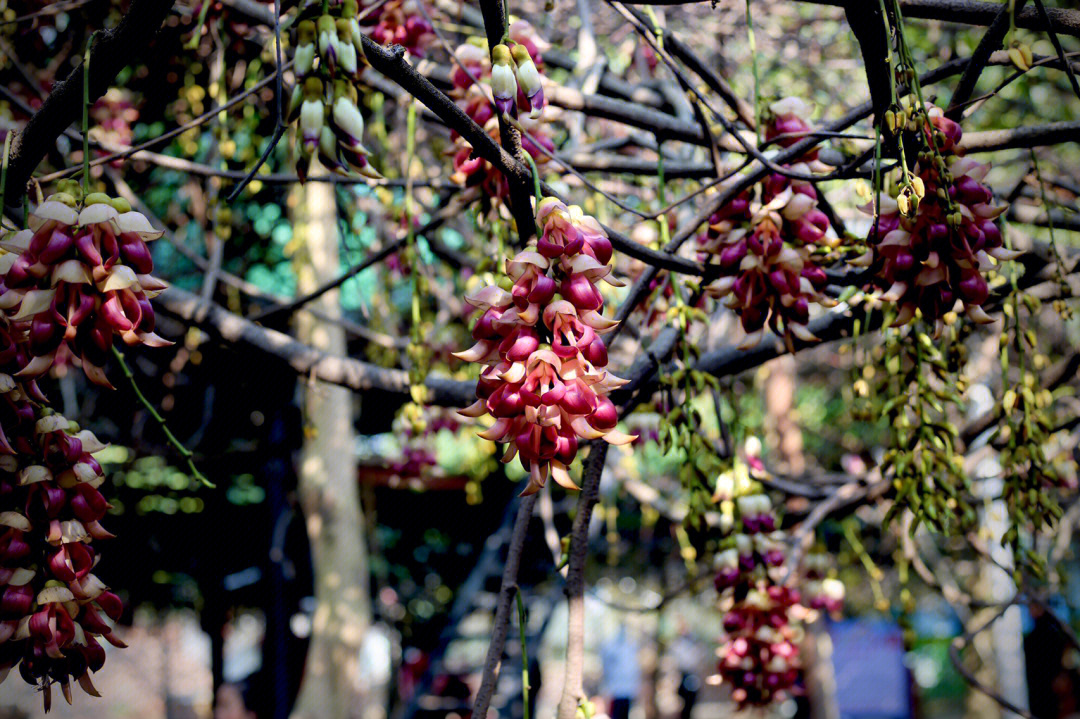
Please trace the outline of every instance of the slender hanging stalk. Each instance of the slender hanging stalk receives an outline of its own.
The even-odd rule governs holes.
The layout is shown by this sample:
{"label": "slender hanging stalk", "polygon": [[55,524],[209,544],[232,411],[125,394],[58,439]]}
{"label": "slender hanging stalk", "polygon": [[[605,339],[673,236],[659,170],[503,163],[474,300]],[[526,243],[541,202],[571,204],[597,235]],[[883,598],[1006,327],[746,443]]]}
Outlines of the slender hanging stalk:
{"label": "slender hanging stalk", "polygon": [[529,153],[525,152],[523,154],[531,169],[534,186],[534,192],[537,205],[540,203],[543,198],[539,173],[534,160]]}
{"label": "slender hanging stalk", "polygon": [[128,380],[138,400],[151,415],[161,428],[169,443],[185,460],[190,473],[197,480],[209,489],[217,487],[204,476],[197,468],[194,463],[192,451],[185,446],[178,440],[169,428],[165,420],[155,407],[143,394],[136,381],[132,371],[126,362],[124,356],[114,345],[111,350],[124,375]]}
{"label": "slender hanging stalk", "polygon": [[89,126],[89,80],[91,49],[98,31],[94,31],[90,36],[84,51],[83,64],[83,95],[81,128],[83,144],[82,188],[84,197],[89,193],[90,156],[88,130]]}

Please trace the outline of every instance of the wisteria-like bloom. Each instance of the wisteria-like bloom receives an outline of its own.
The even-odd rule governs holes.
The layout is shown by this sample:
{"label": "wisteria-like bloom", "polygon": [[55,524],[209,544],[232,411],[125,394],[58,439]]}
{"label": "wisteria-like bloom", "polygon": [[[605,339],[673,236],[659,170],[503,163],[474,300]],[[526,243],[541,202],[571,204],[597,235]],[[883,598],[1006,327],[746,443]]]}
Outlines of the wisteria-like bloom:
{"label": "wisteria-like bloom", "polygon": [[34,382],[20,381],[9,372],[27,359],[25,333],[0,316],[0,442],[0,683],[16,665],[24,681],[42,688],[46,712],[50,708],[52,684],[59,684],[65,699],[71,704],[71,679],[76,680],[87,694],[99,696],[90,678],[106,661],[100,638],[120,647],[125,646],[112,630],[122,611],[121,601],[93,572],[98,556],[91,542],[112,537],[100,524],[109,506],[98,489],[104,480],[99,463],[91,455],[104,447],[88,429],[77,432],[64,417],[43,408]]}
{"label": "wisteria-like bloom", "polygon": [[611,244],[599,223],[576,206],[569,207],[554,198],[547,198],[538,205],[537,224],[542,235],[505,264],[505,272],[512,285],[509,292],[498,285],[486,286],[465,299],[482,313],[473,327],[474,347],[456,354],[459,359],[485,364],[477,384],[477,402],[460,412],[469,418],[490,414],[496,422],[479,436],[508,445],[503,462],[518,457],[531,476],[523,494],[537,492],[551,475],[563,487],[577,489],[567,470],[577,453],[579,441],[602,438],[613,444],[627,444],[635,438],[617,430],[618,413],[608,394],[626,382],[606,370],[607,352],[600,335],[614,328],[617,323],[602,316],[603,298],[594,284],[600,280],[619,285],[610,275]]}
{"label": "wisteria-like bloom", "polygon": [[[816,339],[807,327],[811,303],[829,307],[834,302],[823,293],[827,277],[816,261],[815,249],[834,247],[838,242],[826,216],[818,206],[818,193],[813,184],[774,173],[753,188],[731,200],[710,218],[707,230],[698,240],[700,251],[716,256],[720,278],[706,288],[712,296],[725,298],[725,303],[737,312],[748,338],[740,345],[748,349],[763,339],[765,323],[793,349],[793,339],[812,341]],[[794,97],[772,104],[773,115],[766,129],[766,138],[785,136],[777,142],[786,145],[794,142],[810,128],[802,117],[810,108]],[[787,168],[803,175],[817,168],[816,149]]]}
{"label": "wisteria-like bloom", "polygon": [[[723,682],[731,687],[732,697],[741,707],[768,705],[791,690],[798,678],[800,669],[799,648],[803,633],[801,622],[806,607],[837,613],[842,605],[843,584],[826,577],[827,567],[824,556],[812,554],[804,563],[805,579],[801,593],[787,583],[792,577],[786,552],[788,541],[786,533],[780,529],[771,501],[752,478],[764,473],[764,468],[753,450],[744,465],[740,463],[717,479],[716,496],[722,511],[722,526],[728,532],[715,559],[715,585],[723,614],[724,637],[721,644],[718,670]],[[747,447],[761,446],[754,440]]]}
{"label": "wisteria-like bloom", "polygon": [[289,120],[298,124],[296,143],[294,150],[297,174],[303,182],[309,174],[315,157],[329,171],[341,174],[357,173],[372,178],[382,177],[368,162],[370,153],[363,143],[364,121],[359,108],[358,82],[365,63],[358,20],[356,0],[346,0],[340,5],[330,7],[331,14],[323,14],[316,20],[303,20],[297,24],[294,66],[298,79],[289,107]]}
{"label": "wisteria-like bloom", "polygon": [[[899,313],[894,325],[907,324],[918,309],[929,323],[938,321],[959,302],[970,319],[982,323],[993,321],[980,306],[988,299],[989,289],[984,273],[994,266],[994,262],[1014,259],[1019,253],[1004,248],[1000,229],[995,221],[1008,207],[994,201],[993,191],[982,182],[991,167],[972,159],[958,156],[955,150],[963,132],[958,124],[944,116],[940,108],[927,106],[928,132],[933,132],[947,168],[942,173],[931,155],[915,165],[909,186],[897,182],[893,193],[878,195],[878,220],[868,236],[870,250],[851,262],[856,265],[870,268],[876,284],[885,290],[880,299],[896,304]],[[875,212],[874,202],[860,208],[871,215]]]}
{"label": "wisteria-like bloom", "polygon": [[[499,141],[499,125],[492,100],[498,108],[498,112],[512,115],[519,113],[519,122],[536,142],[525,135],[521,136],[522,147],[539,166],[545,164],[554,148],[550,132],[541,114],[545,101],[541,82],[543,64],[540,52],[546,46],[527,21],[516,21],[510,25],[510,43],[494,47],[492,54],[497,55],[494,67],[482,41],[464,43],[454,52],[460,65],[455,67],[452,77],[454,88],[452,92],[458,105],[495,140]],[[468,187],[459,201],[466,203],[480,201],[487,212],[495,199],[504,203],[509,196],[509,185],[501,173],[480,157],[474,157],[471,145],[455,131],[450,134],[455,143],[452,150],[453,180]],[[491,99],[474,80],[490,85],[492,95]]]}
{"label": "wisteria-like bloom", "polygon": [[19,378],[34,378],[47,372],[64,346],[81,361],[84,372],[95,384],[110,386],[103,370],[116,334],[128,345],[164,346],[170,343],[155,334],[155,314],[149,300],[167,286],[152,276],[153,265],[147,241],[159,238],[162,232],[153,229],[144,215],[132,211],[127,201],[98,193],[89,194],[80,207],[73,194],[57,192],[40,205],[29,215],[29,228],[0,240],[0,247],[7,252],[0,256],[0,312],[10,321],[13,332],[26,334],[28,361],[13,374]]}

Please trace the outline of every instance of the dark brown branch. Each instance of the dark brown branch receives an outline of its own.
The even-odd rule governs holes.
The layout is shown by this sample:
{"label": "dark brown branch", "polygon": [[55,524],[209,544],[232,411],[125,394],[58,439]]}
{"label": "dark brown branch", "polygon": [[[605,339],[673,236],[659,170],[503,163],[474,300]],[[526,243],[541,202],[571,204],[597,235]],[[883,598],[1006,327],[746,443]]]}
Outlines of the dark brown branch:
{"label": "dark brown branch", "polygon": [[[901,11],[906,18],[929,19],[979,26],[988,26],[992,24],[1002,7],[1001,3],[966,0],[900,0]],[[1048,13],[1055,30],[1059,33],[1080,37],[1080,11],[1073,9],[1061,9],[1049,8]],[[1028,8],[1017,13],[1016,26],[1026,29],[1040,31],[1048,29],[1034,8]],[[850,0],[800,0],[806,2],[823,5],[843,6]]]}
{"label": "dark brown branch", "polygon": [[988,152],[1005,149],[1029,148],[1064,143],[1075,143],[1080,137],[1080,121],[1071,121],[1032,126],[1022,126],[1010,129],[983,131],[964,134],[960,144],[966,152]]}
{"label": "dark brown branch", "polygon": [[[999,49],[1010,27],[1010,7],[1004,4],[988,28],[972,55],[970,61],[961,78],[950,100],[946,115],[953,120],[960,120],[965,104],[972,95],[992,52]],[[1015,12],[1019,13],[1025,5],[1027,0],[1016,0]]]}
{"label": "dark brown branch", "polygon": [[888,48],[892,40],[885,32],[886,20],[883,16],[880,4],[867,0],[847,0],[845,7],[845,15],[859,45],[872,104],[874,117],[879,118],[891,101],[891,86],[889,74],[893,70],[888,60]]}
{"label": "dark brown branch", "polygon": [[1076,97],[1080,100],[1080,85],[1068,59],[1067,55],[1062,45],[1044,4],[1042,0],[1034,0],[1037,11],[1046,28],[1058,57],[1064,67]]}
{"label": "dark brown branch", "polygon": [[574,719],[579,704],[584,695],[582,680],[584,663],[585,609],[585,566],[588,554],[588,531],[593,510],[599,495],[599,486],[609,446],[604,440],[594,440],[591,445],[590,452],[583,469],[582,488],[578,500],[578,508],[571,528],[567,580],[565,591],[568,601],[568,620],[567,651],[563,691],[558,707],[557,719]]}
{"label": "dark brown branch", "polygon": [[[82,109],[83,67],[81,62],[65,80],[58,82],[39,110],[15,138],[10,155],[8,181],[10,189],[9,204],[17,206],[33,172],[60,134],[80,117]],[[157,33],[173,4],[172,0],[135,0],[116,28],[99,32],[90,55],[89,95],[92,101],[102,96],[120,71],[145,51]]]}
{"label": "dark brown branch", "polygon": [[472,715],[476,717],[486,717],[498,680],[515,594],[518,590],[517,581],[523,547],[528,531],[538,493],[534,493],[521,499],[502,576],[490,641],[483,668],[481,684],[478,690]]}

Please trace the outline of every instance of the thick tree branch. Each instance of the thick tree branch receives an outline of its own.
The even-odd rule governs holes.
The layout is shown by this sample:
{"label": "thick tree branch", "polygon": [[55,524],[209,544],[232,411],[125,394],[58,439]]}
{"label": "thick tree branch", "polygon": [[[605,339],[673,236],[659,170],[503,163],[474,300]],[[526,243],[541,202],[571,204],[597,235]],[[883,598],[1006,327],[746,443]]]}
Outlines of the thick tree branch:
{"label": "thick tree branch", "polygon": [[[906,18],[928,19],[979,26],[990,26],[1002,8],[1001,3],[972,0],[900,0],[901,11]],[[1080,10],[1072,9],[1046,8],[1055,32],[1080,37]],[[1040,31],[1048,30],[1036,9],[1026,8],[1017,13],[1016,26],[1026,29]],[[627,0],[628,4],[672,5],[694,4],[705,0]],[[807,3],[840,7],[847,7],[852,0],[799,0]],[[873,3],[873,0],[853,0],[859,2]]]}
{"label": "thick tree branch", "polygon": [[[281,332],[261,326],[228,311],[216,304],[203,302],[197,295],[172,286],[153,301],[159,309],[191,326],[199,327],[212,337],[236,347],[252,349],[283,362],[304,377],[310,377],[358,391],[380,390],[406,396],[410,386],[408,373],[403,370],[385,368],[350,358],[333,356],[304,344]],[[454,380],[443,377],[430,377],[424,382],[429,391],[429,404],[437,406],[460,407],[470,404],[475,398],[475,382]]]}
{"label": "thick tree branch", "polygon": [[893,70],[887,61],[889,44],[892,39],[885,33],[886,21],[882,14],[880,4],[867,0],[847,0],[844,7],[847,20],[858,42],[863,59],[864,69],[870,94],[874,117],[879,118],[891,101],[889,73]]}
{"label": "thick tree branch", "polygon": [[[81,62],[66,79],[55,84],[51,93],[39,110],[16,137],[11,150],[8,173],[9,204],[17,206],[34,170],[54,144],[57,137],[80,117],[82,109],[83,67]],[[161,26],[173,4],[172,0],[135,0],[116,28],[99,32],[91,52],[89,86],[90,97],[93,101],[104,94],[119,72],[147,48]]]}

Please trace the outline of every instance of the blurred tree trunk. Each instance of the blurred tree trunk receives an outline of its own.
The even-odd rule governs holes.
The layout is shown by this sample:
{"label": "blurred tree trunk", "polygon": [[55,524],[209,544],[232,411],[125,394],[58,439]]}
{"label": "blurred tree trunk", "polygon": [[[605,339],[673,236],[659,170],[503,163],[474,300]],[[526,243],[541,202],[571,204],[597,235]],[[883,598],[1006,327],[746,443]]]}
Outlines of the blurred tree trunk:
{"label": "blurred tree trunk", "polygon": [[[313,618],[311,638],[298,699],[292,714],[293,719],[343,719],[362,716],[364,705],[359,667],[360,647],[371,621],[364,526],[360,506],[354,450],[353,405],[350,390],[322,383],[309,383],[304,391],[305,437],[298,473],[299,500],[303,510],[311,548],[316,606]],[[299,233],[296,266],[299,293],[309,293],[340,274],[336,204],[332,183],[308,183],[299,194],[296,228]],[[297,314],[297,335],[303,342],[340,357],[347,353],[344,332],[340,327],[316,320],[306,312]],[[339,293],[333,289],[311,304],[332,316],[340,314]]]}
{"label": "blurred tree trunk", "polygon": [[770,363],[765,381],[766,423],[766,443],[775,450],[774,460],[776,468],[788,474],[799,475],[803,473],[806,465],[803,450],[803,439],[801,429],[794,414],[795,403],[796,365],[794,357],[789,355],[777,359]]}

